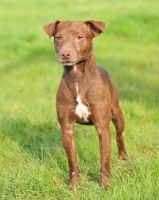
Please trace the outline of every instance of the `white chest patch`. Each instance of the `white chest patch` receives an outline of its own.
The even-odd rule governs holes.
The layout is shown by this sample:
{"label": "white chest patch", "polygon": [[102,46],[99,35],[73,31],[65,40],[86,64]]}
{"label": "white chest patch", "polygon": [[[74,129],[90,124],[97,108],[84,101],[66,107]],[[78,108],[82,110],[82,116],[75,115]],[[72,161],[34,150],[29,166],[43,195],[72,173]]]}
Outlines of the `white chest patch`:
{"label": "white chest patch", "polygon": [[76,100],[77,104],[75,110],[76,116],[77,114],[79,118],[84,120],[84,122],[89,122],[88,116],[89,118],[90,113],[88,109],[88,107],[83,104],[81,99],[78,93],[78,85],[76,85],[77,99]]}
{"label": "white chest patch", "polygon": [[79,118],[84,120],[85,122],[89,122],[88,116],[89,118],[90,113],[88,109],[82,102],[79,96],[78,96],[76,100],[77,104],[75,109],[75,113],[77,114]]}

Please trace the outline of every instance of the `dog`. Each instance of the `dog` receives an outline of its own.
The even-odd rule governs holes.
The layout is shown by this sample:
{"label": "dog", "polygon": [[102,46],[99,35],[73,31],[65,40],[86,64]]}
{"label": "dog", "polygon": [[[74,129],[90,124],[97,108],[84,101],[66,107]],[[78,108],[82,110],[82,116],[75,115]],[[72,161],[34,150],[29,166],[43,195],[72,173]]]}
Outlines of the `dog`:
{"label": "dog", "polygon": [[104,188],[109,187],[110,183],[110,176],[111,172],[110,168],[111,146],[111,137],[109,125],[111,120],[114,124],[116,129],[116,138],[119,155],[122,160],[127,160],[128,156],[125,148],[123,136],[124,126],[124,118],[119,103],[117,90],[114,84],[113,84],[107,71],[96,64],[93,45],[93,38],[102,33],[105,27],[105,22],[92,20],[86,21],[60,21],[58,20],[44,26],[44,30],[49,37],[54,37],[54,44],[57,54],[59,63],[63,64],[64,70],[63,74],[57,93],[56,104],[58,120],[61,127],[61,136],[63,145],[68,159],[70,179],[69,182],[69,186],[72,187],[76,186],[79,182],[79,168],[77,163],[76,150],[74,136],[74,123],[78,123],[84,125],[94,125],[97,131],[99,137],[101,161],[101,187]]}

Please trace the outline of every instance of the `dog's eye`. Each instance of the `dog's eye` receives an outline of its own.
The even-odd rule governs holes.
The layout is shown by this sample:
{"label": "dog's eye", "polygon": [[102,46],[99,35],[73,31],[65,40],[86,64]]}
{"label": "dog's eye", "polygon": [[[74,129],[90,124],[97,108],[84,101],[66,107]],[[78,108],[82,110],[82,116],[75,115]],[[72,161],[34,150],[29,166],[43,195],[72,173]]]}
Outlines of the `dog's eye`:
{"label": "dog's eye", "polygon": [[61,36],[58,35],[54,37],[56,38],[54,39],[61,40]]}
{"label": "dog's eye", "polygon": [[79,40],[83,39],[83,36],[82,35],[78,35],[77,38]]}

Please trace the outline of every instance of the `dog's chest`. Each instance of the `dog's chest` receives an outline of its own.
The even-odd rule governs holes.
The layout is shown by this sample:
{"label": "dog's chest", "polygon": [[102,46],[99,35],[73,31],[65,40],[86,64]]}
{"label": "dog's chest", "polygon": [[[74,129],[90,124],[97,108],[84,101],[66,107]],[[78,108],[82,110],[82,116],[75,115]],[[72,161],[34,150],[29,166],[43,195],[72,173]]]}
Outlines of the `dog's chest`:
{"label": "dog's chest", "polygon": [[87,106],[82,103],[82,98],[81,98],[79,93],[78,90],[78,84],[76,84],[76,91],[77,95],[76,102],[75,113],[79,118],[84,120],[84,122],[89,122],[89,118],[90,112]]}

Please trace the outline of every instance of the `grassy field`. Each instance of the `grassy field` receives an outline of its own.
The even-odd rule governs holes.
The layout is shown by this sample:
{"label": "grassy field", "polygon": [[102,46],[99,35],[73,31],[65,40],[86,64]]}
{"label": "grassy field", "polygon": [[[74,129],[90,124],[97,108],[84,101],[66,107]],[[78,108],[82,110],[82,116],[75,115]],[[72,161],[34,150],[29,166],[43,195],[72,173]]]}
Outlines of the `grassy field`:
{"label": "grassy field", "polygon": [[[17,0],[1,0],[0,13],[0,21],[1,27],[0,38],[0,199],[5,200],[17,199],[42,200],[68,200],[72,199],[79,200],[155,200],[159,200],[159,27],[159,0],[136,0],[132,1],[124,0],[119,1],[115,0],[110,1],[100,0],[56,0],[52,1],[32,0],[23,1]],[[63,69],[57,60],[53,47],[53,39],[49,40],[43,29],[43,25],[58,19],[81,20],[95,19],[107,22],[105,33],[94,39],[96,58],[97,62],[108,70],[119,91],[120,100],[126,121],[125,136],[126,147],[129,155],[129,162],[123,162],[118,160],[114,126],[111,123],[112,141],[112,156],[111,160],[112,176],[112,185],[110,189],[102,191],[100,187],[100,163],[98,137],[94,127],[75,125],[75,133],[80,171],[80,186],[72,191],[67,188],[68,180],[68,169],[67,160],[61,142],[59,126],[56,115],[55,103],[56,93]]]}

